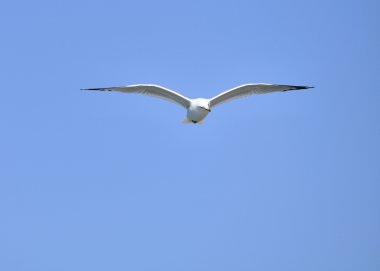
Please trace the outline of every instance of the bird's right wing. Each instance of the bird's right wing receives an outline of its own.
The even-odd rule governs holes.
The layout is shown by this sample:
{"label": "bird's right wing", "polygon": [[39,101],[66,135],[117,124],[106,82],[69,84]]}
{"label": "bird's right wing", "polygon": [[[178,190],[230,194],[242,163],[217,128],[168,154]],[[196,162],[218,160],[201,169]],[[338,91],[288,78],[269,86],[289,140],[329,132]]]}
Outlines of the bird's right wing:
{"label": "bird's right wing", "polygon": [[267,93],[284,91],[313,88],[312,87],[304,86],[282,85],[271,84],[261,83],[255,83],[253,84],[248,84],[239,86],[225,91],[214,97],[210,101],[210,106],[212,107],[234,99],[243,97],[248,96],[254,94],[263,94]]}
{"label": "bird's right wing", "polygon": [[187,109],[190,105],[190,100],[184,96],[183,96],[176,92],[158,85],[149,85],[143,84],[145,85],[133,85],[117,87],[100,88],[96,88],[84,89],[82,90],[88,90],[111,91],[115,91],[127,93],[135,93],[147,95],[152,96],[170,101],[176,103],[181,106],[185,107]]}

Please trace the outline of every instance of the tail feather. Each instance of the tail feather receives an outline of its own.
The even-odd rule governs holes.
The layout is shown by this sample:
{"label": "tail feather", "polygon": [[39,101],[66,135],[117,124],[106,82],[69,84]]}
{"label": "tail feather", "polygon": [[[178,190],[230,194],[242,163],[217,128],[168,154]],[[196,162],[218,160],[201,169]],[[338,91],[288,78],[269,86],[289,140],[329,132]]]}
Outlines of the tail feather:
{"label": "tail feather", "polygon": [[182,120],[182,123],[187,124],[202,124],[203,122],[203,120],[199,122],[193,123],[193,121],[192,121],[187,118],[186,118]]}
{"label": "tail feather", "polygon": [[193,122],[187,118],[186,118],[182,120],[182,123],[186,124],[190,124]]}

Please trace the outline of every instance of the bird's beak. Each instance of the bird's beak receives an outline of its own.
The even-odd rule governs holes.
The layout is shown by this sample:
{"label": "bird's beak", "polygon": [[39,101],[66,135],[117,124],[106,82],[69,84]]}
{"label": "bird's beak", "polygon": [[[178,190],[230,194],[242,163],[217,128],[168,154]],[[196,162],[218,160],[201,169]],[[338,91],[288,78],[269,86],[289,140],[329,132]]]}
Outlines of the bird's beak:
{"label": "bird's beak", "polygon": [[211,108],[206,108],[207,111],[211,112]]}

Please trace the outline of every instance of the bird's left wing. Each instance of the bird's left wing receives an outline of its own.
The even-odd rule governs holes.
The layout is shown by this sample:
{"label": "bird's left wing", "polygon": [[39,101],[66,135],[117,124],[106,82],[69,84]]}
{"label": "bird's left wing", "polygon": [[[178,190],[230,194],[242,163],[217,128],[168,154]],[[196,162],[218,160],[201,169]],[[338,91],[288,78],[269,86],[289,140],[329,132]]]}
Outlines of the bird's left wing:
{"label": "bird's left wing", "polygon": [[256,83],[254,84],[248,84],[239,86],[226,91],[221,93],[210,100],[210,106],[212,107],[234,99],[254,94],[263,94],[267,93],[284,91],[304,89],[312,88],[313,87],[303,86],[281,85],[261,83]]}
{"label": "bird's left wing", "polygon": [[133,85],[117,87],[100,88],[96,88],[84,89],[82,90],[88,90],[111,91],[115,91],[127,93],[137,93],[164,99],[175,103],[186,108],[187,109],[190,105],[190,100],[184,96],[172,90],[163,87],[158,85],[149,85],[143,84],[145,85]]}

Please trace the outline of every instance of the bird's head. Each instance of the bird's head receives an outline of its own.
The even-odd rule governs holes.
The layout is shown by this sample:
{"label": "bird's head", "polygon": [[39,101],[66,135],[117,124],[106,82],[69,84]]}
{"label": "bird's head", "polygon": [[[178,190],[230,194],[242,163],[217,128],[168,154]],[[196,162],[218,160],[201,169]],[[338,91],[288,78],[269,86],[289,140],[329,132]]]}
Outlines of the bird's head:
{"label": "bird's head", "polygon": [[194,100],[195,101],[195,105],[199,108],[200,108],[209,112],[211,112],[210,101],[207,99],[199,98]]}

